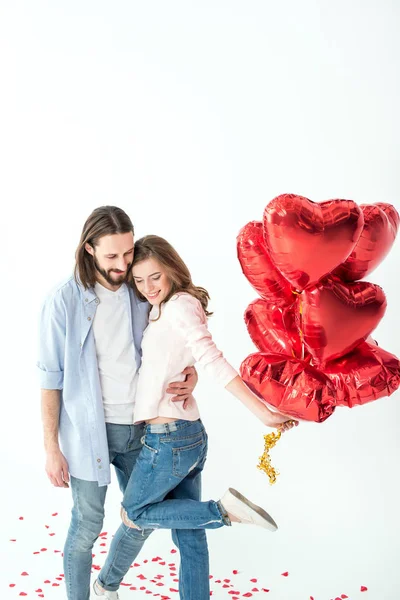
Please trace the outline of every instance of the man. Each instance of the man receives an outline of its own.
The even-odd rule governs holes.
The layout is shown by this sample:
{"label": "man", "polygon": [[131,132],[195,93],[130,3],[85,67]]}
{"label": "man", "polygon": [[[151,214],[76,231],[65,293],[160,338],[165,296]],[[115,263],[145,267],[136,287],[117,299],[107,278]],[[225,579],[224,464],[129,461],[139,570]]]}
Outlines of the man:
{"label": "man", "polygon": [[[134,249],[134,229],[130,219],[123,210],[112,206],[104,206],[94,210],[85,223],[76,255],[75,273],[45,300],[41,315],[39,370],[41,379],[42,412],[47,475],[54,486],[72,489],[73,503],[72,516],[64,551],[64,571],[68,600],[89,600],[93,545],[102,530],[106,492],[110,479],[110,464],[114,464],[120,488],[123,493],[141,447],[143,425],[132,425],[136,384],[141,360],[141,340],[148,321],[149,305],[136,297],[129,283]],[[118,558],[107,570],[107,590],[102,586],[101,574],[94,587],[95,594],[106,600],[118,600],[117,588],[152,530],[142,531],[121,527],[113,541],[118,549]],[[174,395],[174,401],[185,401],[192,393],[197,381],[196,369],[190,368],[184,370],[186,381],[171,383],[167,391]],[[182,556],[192,551],[194,533],[190,531],[183,536],[174,538]],[[208,554],[203,557],[202,577],[208,579]]]}

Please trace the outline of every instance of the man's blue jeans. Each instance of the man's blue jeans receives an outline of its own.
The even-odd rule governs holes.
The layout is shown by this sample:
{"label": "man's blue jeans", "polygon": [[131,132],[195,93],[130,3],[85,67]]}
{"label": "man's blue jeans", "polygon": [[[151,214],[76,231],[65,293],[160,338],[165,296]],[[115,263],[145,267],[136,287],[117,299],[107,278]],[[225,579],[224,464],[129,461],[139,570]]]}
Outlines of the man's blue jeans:
{"label": "man's blue jeans", "polygon": [[[89,600],[90,594],[90,582],[92,562],[92,549],[95,542],[102,530],[104,515],[104,505],[106,496],[107,486],[99,487],[97,482],[83,480],[71,477],[71,484],[73,499],[73,505],[71,521],[64,550],[64,571],[68,600]],[[110,462],[114,465],[121,491],[124,492],[133,468],[142,447],[143,426],[138,426],[106,424],[107,432]],[[115,564],[109,574],[110,589],[117,589],[123,577],[138,554],[151,531],[138,532],[125,527],[123,531],[119,531],[119,545],[124,548],[126,559],[122,560],[122,553],[119,562]]]}

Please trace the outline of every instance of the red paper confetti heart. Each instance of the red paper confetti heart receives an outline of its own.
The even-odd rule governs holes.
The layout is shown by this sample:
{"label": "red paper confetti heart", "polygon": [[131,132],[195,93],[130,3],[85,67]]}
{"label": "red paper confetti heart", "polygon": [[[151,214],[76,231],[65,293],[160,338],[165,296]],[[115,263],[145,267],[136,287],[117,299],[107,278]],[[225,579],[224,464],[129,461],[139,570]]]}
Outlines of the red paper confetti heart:
{"label": "red paper confetti heart", "polygon": [[10,589],[11,588],[15,587],[16,584],[14,583],[10,584],[9,585]]}
{"label": "red paper confetti heart", "polygon": [[58,515],[57,511],[56,513],[53,513],[52,516],[53,517]]}
{"label": "red paper confetti heart", "polygon": [[29,574],[28,573],[24,571],[24,572],[21,573],[21,576],[28,576]]}
{"label": "red paper confetti heart", "polygon": [[367,591],[369,589],[365,586],[361,586],[360,591],[363,592]]}
{"label": "red paper confetti heart", "polygon": [[286,572],[282,573],[282,576],[287,577],[289,574],[289,572]]}

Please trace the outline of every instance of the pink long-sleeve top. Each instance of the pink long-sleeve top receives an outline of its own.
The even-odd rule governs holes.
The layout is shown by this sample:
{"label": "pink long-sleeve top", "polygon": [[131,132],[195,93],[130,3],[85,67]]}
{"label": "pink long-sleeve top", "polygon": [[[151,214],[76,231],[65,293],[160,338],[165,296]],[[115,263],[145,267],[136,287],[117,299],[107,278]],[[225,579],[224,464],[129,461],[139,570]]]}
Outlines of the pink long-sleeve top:
{"label": "pink long-sleeve top", "polygon": [[199,300],[187,293],[177,293],[166,303],[161,305],[161,317],[155,321],[159,313],[159,306],[153,306],[149,317],[150,321],[142,339],[142,363],[140,369],[134,409],[134,424],[158,417],[163,417],[193,421],[200,417],[196,400],[192,397],[184,409],[181,403],[171,402],[172,394],[165,393],[169,383],[183,380],[182,371],[187,367],[199,362],[215,381],[224,387],[238,375],[237,371],[228,363],[213,341],[207,326],[207,319]]}

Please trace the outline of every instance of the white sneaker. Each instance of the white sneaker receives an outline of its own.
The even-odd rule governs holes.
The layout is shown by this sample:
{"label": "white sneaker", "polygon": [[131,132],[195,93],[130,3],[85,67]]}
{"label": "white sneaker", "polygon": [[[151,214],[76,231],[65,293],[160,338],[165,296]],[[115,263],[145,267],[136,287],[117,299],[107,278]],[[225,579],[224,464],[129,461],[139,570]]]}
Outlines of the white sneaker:
{"label": "white sneaker", "polygon": [[94,597],[97,598],[101,597],[104,600],[119,600],[119,596],[117,591],[111,591],[105,590],[101,588],[97,580],[97,579],[93,582],[93,587]]}
{"label": "white sneaker", "polygon": [[272,517],[264,510],[260,507],[254,504],[236,490],[232,488],[229,488],[220,501],[227,513],[229,513],[239,519],[240,523],[245,524],[251,524],[263,527],[271,531],[275,531],[279,528]]}

